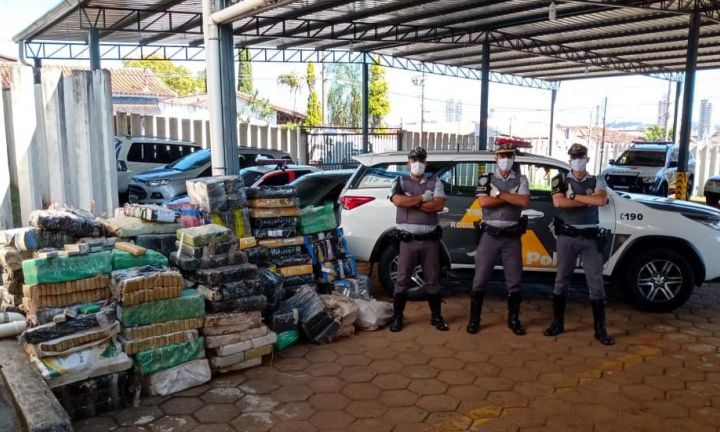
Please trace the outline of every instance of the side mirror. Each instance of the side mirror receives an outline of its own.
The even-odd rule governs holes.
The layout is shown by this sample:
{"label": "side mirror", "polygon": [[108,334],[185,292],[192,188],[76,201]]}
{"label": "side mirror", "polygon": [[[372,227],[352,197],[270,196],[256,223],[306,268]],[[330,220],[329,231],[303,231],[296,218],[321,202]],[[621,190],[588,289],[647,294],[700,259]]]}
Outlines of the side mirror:
{"label": "side mirror", "polygon": [[678,161],[670,161],[668,164],[668,168],[677,168],[678,166]]}
{"label": "side mirror", "polygon": [[615,159],[609,159],[608,163],[611,165],[615,164]]}

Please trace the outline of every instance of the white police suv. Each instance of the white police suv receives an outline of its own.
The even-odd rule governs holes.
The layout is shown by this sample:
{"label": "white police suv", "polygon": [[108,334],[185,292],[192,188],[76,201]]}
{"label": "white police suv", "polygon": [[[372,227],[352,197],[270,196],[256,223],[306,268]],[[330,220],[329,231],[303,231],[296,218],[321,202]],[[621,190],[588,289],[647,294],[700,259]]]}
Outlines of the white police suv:
{"label": "white police suv", "polygon": [[[675,174],[678,164],[679,146],[668,142],[661,143],[655,142],[634,142],[634,145],[625,151],[615,160],[611,160],[608,168],[602,172],[609,187],[617,191],[644,193],[666,197],[670,193],[675,193]],[[694,182],[695,160],[690,153],[688,164],[688,190],[692,194]]]}
{"label": "white police suv", "polygon": [[[667,311],[681,306],[690,296],[695,286],[720,276],[720,211],[704,205],[664,198],[608,190],[608,204],[600,209],[600,225],[613,233],[604,250],[604,276],[624,291],[635,306],[643,310]],[[397,266],[398,248],[389,234],[395,227],[395,208],[388,198],[392,181],[399,175],[408,175],[406,153],[366,154],[355,158],[361,163],[341,194],[341,220],[351,251],[361,260],[379,263],[379,277],[385,289],[391,293]],[[439,217],[443,229],[442,266],[452,269],[474,269],[474,223],[482,218],[481,208],[474,196],[479,176],[495,170],[494,152],[429,152],[426,173],[441,179],[447,196],[446,205]],[[522,237],[524,271],[554,272],[556,264],[556,242],[551,226],[556,210],[552,205],[550,181],[556,174],[569,171],[566,163],[547,157],[521,153],[516,159],[515,169],[528,177],[531,191],[530,205],[523,213],[529,217],[528,232]],[[423,284],[422,273],[418,270],[414,276],[418,292]]]}

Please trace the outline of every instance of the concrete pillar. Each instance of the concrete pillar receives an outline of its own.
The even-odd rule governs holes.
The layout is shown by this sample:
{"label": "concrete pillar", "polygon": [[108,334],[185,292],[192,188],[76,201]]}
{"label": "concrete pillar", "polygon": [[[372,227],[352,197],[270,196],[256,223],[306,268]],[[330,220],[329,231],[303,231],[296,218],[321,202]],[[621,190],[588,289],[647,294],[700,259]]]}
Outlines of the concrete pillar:
{"label": "concrete pillar", "polygon": [[12,195],[10,171],[10,165],[8,155],[8,144],[6,138],[5,117],[2,98],[0,101],[0,230],[10,229],[14,227],[12,205]]}
{"label": "concrete pillar", "polygon": [[192,141],[197,144],[203,146],[203,148],[207,148],[203,143],[203,120],[194,120],[192,126],[193,132],[193,136]]}
{"label": "concrete pillar", "polygon": [[9,161],[15,164],[18,180],[18,192],[19,196],[21,224],[28,224],[30,213],[34,210],[42,208],[41,188],[35,180],[36,176],[44,175],[45,168],[40,165],[39,144],[36,138],[37,128],[37,118],[35,112],[35,103],[33,77],[33,70],[28,67],[17,67],[12,70],[11,86],[12,112],[12,121],[13,125],[15,161]]}
{"label": "concrete pillar", "polygon": [[44,71],[43,78],[43,97],[45,132],[46,137],[47,159],[53,163],[48,163],[49,188],[50,202],[63,204],[68,202],[67,189],[67,181],[57,181],[74,174],[67,170],[67,146],[69,145],[65,128],[65,113],[63,107],[65,96],[62,84],[62,71],[58,69],[49,69]]}
{"label": "concrete pillar", "polygon": [[179,122],[177,118],[173,117],[171,117],[167,120],[169,120],[169,138],[173,139],[177,139],[179,138],[178,125]]}
{"label": "concrete pillar", "polygon": [[181,122],[182,139],[185,140],[189,141],[192,139],[191,130],[191,120],[189,119],[182,119]]}
{"label": "concrete pillar", "polygon": [[154,117],[152,116],[147,115],[142,117],[142,132],[144,136],[155,136],[154,121]]}
{"label": "concrete pillar", "polygon": [[95,214],[111,218],[118,203],[117,168],[115,157],[114,139],[111,126],[112,110],[111,76],[109,70],[91,72],[92,86],[90,92],[91,108],[89,115],[92,126],[91,131],[91,138],[101,162],[93,174],[99,173],[102,180],[100,187],[96,194]]}
{"label": "concrete pillar", "polygon": [[142,126],[142,116],[138,114],[131,114],[130,119],[130,134],[133,136],[139,136],[143,135]]}
{"label": "concrete pillar", "polygon": [[164,138],[168,138],[166,119],[167,121],[166,117],[157,117],[155,118],[156,126],[156,136]]}

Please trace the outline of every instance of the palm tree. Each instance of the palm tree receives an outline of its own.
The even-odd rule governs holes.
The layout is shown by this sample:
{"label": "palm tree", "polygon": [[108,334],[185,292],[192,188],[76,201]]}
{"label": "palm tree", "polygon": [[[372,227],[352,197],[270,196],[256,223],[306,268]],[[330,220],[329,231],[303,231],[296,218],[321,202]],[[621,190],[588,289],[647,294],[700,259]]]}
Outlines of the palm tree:
{"label": "palm tree", "polygon": [[302,86],[304,79],[301,75],[294,71],[287,74],[283,74],[278,77],[277,80],[278,85],[282,85],[287,87],[290,89],[293,100],[293,109],[296,110],[296,102],[297,96]]}

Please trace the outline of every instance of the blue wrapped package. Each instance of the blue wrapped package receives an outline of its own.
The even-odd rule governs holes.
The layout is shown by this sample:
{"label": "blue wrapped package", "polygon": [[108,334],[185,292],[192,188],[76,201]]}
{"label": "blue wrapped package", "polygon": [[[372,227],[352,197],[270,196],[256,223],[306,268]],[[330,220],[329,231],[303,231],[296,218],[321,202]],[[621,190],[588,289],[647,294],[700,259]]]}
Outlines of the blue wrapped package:
{"label": "blue wrapped package", "polygon": [[354,278],[347,278],[333,281],[334,288],[333,292],[348,298],[357,299],[370,300],[372,296],[371,282],[369,277],[365,275],[359,274]]}
{"label": "blue wrapped package", "polygon": [[354,256],[350,255],[345,258],[337,260],[322,262],[319,267],[319,281],[326,283],[330,283],[340,279],[352,278],[356,276],[357,270],[356,260]]}

